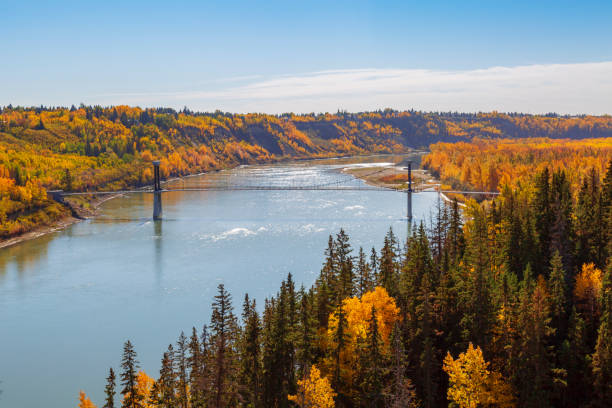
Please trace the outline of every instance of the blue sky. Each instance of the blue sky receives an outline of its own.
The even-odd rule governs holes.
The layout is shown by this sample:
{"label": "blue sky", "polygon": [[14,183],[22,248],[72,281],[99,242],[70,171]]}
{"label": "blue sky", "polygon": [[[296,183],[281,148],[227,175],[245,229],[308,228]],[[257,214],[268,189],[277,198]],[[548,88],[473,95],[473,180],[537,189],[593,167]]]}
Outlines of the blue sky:
{"label": "blue sky", "polygon": [[[612,65],[612,1],[592,1],[265,1],[85,2],[81,1],[27,2],[0,0],[0,106],[9,103],[27,105],[114,104],[125,103],[144,106],[186,106],[198,110],[259,111],[322,111],[374,109],[387,106],[400,109],[515,110],[535,112],[560,111],[564,113],[612,113]],[[510,69],[501,74],[487,70],[502,66]]]}

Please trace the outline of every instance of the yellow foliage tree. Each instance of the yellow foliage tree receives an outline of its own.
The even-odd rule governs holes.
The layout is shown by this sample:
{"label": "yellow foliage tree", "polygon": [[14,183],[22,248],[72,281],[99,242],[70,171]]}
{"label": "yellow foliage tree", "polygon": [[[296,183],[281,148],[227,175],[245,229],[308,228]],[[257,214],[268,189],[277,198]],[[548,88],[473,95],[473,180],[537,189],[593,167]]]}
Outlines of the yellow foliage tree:
{"label": "yellow foliage tree", "polygon": [[[342,302],[342,306],[347,322],[347,332],[353,346],[358,338],[365,339],[372,313],[372,308],[375,307],[378,326],[378,328],[384,343],[388,345],[388,339],[395,324],[399,319],[399,309],[396,305],[395,301],[383,287],[377,287],[372,291],[364,293],[361,298],[355,297],[346,299]],[[330,315],[328,333],[331,338],[337,327],[338,321],[338,314],[335,312]]]}
{"label": "yellow foliage tree", "polygon": [[[142,395],[144,397],[141,403],[143,408],[154,408],[155,405],[151,399],[151,391],[155,382],[156,381],[142,370],[137,373],[136,379],[136,383],[135,387],[138,395]],[[128,397],[129,393],[123,396],[124,399]]]}
{"label": "yellow foliage tree", "polygon": [[449,352],[445,358],[443,369],[449,376],[449,387],[447,393],[448,398],[462,408],[475,408],[479,406],[491,406],[508,408],[515,406],[514,398],[510,387],[503,379],[500,374],[488,370],[489,362],[485,361],[480,347],[475,347],[470,343],[466,352],[460,354],[457,359],[453,359]]}
{"label": "yellow foliage tree", "polygon": [[599,312],[598,307],[598,299],[599,299],[602,287],[602,271],[596,267],[593,263],[583,264],[580,274],[577,275],[574,290],[574,296],[579,307],[591,317],[597,316]]}
{"label": "yellow foliage tree", "polygon": [[80,391],[79,394],[79,408],[96,408],[96,405],[92,403],[92,402],[86,395],[84,391]]}
{"label": "yellow foliage tree", "polygon": [[298,389],[296,395],[288,395],[288,399],[296,404],[301,408],[331,408],[335,407],[334,398],[336,394],[333,390],[329,381],[325,377],[321,377],[321,373],[317,367],[313,365],[310,370],[309,374],[303,379],[298,381]]}

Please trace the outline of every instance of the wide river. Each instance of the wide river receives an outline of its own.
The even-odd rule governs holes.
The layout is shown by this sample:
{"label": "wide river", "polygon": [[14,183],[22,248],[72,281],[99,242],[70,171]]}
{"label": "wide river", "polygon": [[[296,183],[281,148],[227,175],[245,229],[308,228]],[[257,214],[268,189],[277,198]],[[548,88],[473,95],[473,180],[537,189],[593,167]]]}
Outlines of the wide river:
{"label": "wide river", "polygon": [[[43,237],[0,250],[0,408],[66,408],[78,406],[78,390],[84,390],[101,407],[106,376],[110,365],[118,371],[123,342],[129,338],[135,346],[142,368],[157,377],[161,355],[182,331],[190,331],[192,326],[200,327],[209,321],[211,305],[218,284],[223,282],[233,296],[235,311],[239,316],[244,295],[247,291],[262,306],[265,298],[274,295],[288,273],[292,273],[297,284],[312,285],[320,270],[328,237],[344,227],[356,252],[360,245],[369,252],[372,246],[379,249],[390,226],[403,241],[406,235],[406,194],[393,191],[234,191],[170,192],[163,195],[164,220],[152,222],[152,195],[144,193],[126,195],[106,202],[99,216]],[[339,182],[343,185],[360,186],[363,182],[339,171],[343,168],[374,162],[394,162],[398,157],[372,157],[365,159],[335,160],[243,167],[169,182],[166,188],[195,187],[209,185],[309,185]],[[413,202],[415,221],[428,217],[436,199],[436,194],[415,194]]]}

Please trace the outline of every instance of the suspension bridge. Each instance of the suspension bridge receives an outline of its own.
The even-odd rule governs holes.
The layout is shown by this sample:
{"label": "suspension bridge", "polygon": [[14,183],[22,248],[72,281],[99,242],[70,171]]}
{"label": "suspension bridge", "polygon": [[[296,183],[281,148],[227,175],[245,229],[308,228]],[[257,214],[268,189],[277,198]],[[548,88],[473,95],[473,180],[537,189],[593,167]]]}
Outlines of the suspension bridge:
{"label": "suspension bridge", "polygon": [[[154,183],[152,187],[140,189],[108,191],[65,192],[61,190],[48,191],[56,201],[63,202],[63,197],[76,196],[107,195],[137,193],[154,193],[153,220],[160,220],[162,216],[162,193],[175,192],[229,191],[376,191],[385,192],[394,191],[407,193],[407,219],[410,226],[412,222],[412,194],[417,193],[456,194],[488,195],[498,195],[498,192],[480,191],[442,190],[439,183],[423,183],[413,186],[412,175],[412,162],[407,162],[407,189],[401,189],[392,187],[374,186],[362,182],[358,178],[351,176],[347,178],[335,180],[330,182],[307,185],[303,184],[278,184],[260,185],[232,184],[228,183],[219,185],[215,184],[195,187],[162,188],[160,172],[160,161],[154,161]],[[387,170],[387,167],[361,176],[368,177]],[[349,182],[360,181],[358,185],[350,185]],[[394,163],[393,168],[398,168]]]}

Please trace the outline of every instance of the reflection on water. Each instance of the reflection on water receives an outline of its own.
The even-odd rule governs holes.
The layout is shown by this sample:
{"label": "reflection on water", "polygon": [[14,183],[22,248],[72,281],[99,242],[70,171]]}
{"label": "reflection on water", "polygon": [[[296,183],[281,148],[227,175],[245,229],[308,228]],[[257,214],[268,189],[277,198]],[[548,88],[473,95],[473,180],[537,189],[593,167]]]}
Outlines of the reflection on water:
{"label": "reflection on water", "polygon": [[[260,301],[276,292],[282,279],[291,271],[298,284],[311,285],[320,269],[328,235],[344,227],[354,247],[379,247],[390,225],[403,240],[405,233],[405,194],[397,192],[350,191],[205,191],[201,192],[171,192],[163,194],[164,220],[156,222],[151,220],[153,200],[152,194],[132,194],[107,201],[99,217],[76,224],[62,231],[0,251],[0,380],[2,384],[1,406],[31,408],[77,406],[78,389],[84,389],[101,406],[105,376],[110,365],[118,369],[122,344],[128,337],[134,343],[144,369],[151,374],[158,373],[161,354],[180,332],[208,322],[211,303],[218,283],[223,282],[233,295],[235,308],[239,309],[245,291]],[[338,171],[355,160],[330,160],[307,163],[246,167],[169,182],[168,188],[231,184],[246,185],[307,185],[340,182],[363,183]],[[425,217],[436,198],[431,195],[415,195],[413,205],[417,219]],[[379,161],[392,162],[397,160],[384,157]],[[37,392],[31,393],[31,384],[36,384]]]}

